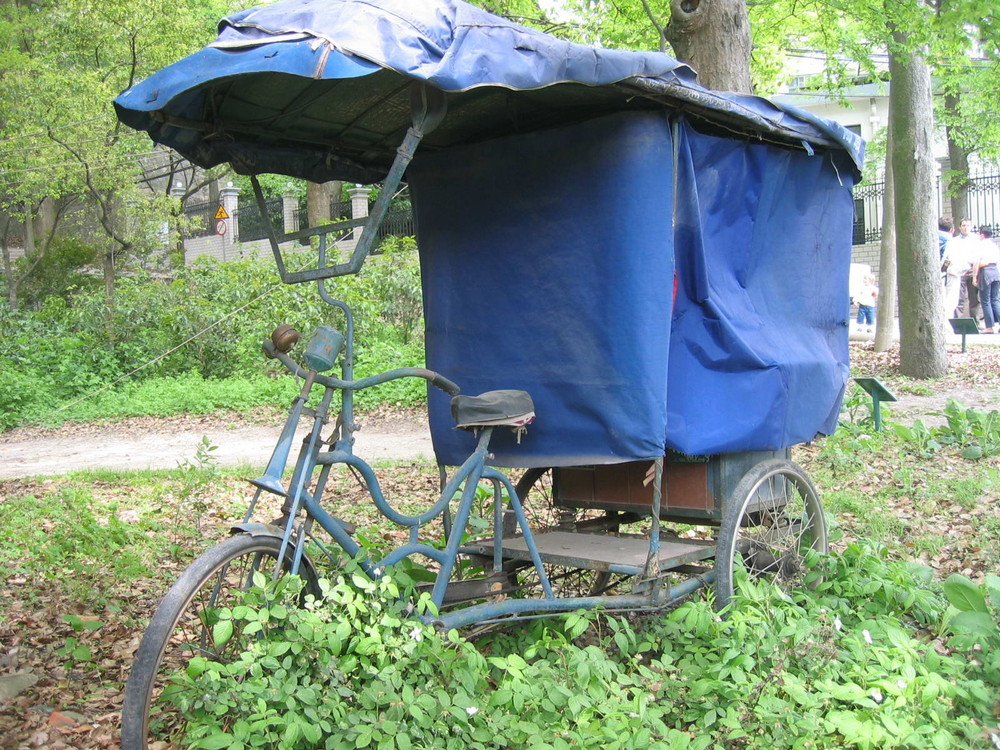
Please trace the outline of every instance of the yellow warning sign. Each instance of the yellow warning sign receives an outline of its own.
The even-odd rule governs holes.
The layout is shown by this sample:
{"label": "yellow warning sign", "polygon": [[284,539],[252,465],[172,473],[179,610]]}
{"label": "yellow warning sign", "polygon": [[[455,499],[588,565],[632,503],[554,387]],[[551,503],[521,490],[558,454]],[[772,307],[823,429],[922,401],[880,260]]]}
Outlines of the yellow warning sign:
{"label": "yellow warning sign", "polygon": [[226,211],[223,205],[220,204],[215,214],[215,219],[228,219],[229,215]]}

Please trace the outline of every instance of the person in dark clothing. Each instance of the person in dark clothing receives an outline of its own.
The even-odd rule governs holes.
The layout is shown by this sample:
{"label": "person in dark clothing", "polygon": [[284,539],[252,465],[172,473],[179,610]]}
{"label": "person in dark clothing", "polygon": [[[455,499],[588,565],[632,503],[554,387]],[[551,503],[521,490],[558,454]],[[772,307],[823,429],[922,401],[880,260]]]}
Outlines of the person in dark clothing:
{"label": "person in dark clothing", "polygon": [[951,220],[946,217],[940,217],[938,226],[939,232],[939,253],[941,258],[943,258],[948,241],[953,237],[953,225]]}

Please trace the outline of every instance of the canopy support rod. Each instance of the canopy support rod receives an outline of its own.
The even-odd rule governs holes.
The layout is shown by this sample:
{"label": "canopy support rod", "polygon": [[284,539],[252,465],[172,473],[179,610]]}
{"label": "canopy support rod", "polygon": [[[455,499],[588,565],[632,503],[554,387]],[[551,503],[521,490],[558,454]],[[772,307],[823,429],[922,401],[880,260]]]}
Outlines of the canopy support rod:
{"label": "canopy support rod", "polygon": [[[412,125],[408,129],[382,185],[381,191],[366,220],[356,246],[348,262],[329,266],[321,261],[316,268],[290,273],[286,268],[281,254],[277,233],[266,211],[266,203],[257,178],[251,175],[251,182],[266,228],[268,237],[281,279],[285,283],[301,283],[357,273],[374,246],[378,231],[404,174],[424,135],[434,129],[445,116],[446,102],[442,91],[416,82],[411,90]],[[345,223],[336,226],[324,227],[317,230],[309,230],[308,234],[321,234],[343,228]]]}

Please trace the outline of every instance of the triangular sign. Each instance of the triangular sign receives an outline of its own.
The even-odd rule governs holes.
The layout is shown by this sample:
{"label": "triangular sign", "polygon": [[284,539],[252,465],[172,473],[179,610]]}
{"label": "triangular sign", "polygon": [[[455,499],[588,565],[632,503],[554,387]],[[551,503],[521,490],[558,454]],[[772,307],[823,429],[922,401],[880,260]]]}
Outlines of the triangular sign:
{"label": "triangular sign", "polygon": [[220,204],[215,214],[215,219],[228,219],[229,215],[226,211],[223,205]]}

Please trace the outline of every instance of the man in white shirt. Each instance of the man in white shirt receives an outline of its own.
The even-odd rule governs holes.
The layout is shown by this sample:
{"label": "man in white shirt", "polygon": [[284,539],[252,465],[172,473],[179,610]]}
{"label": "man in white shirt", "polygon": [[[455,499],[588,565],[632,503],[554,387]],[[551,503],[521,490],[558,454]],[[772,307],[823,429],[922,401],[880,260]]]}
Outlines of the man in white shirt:
{"label": "man in white shirt", "polygon": [[[965,286],[967,277],[971,286],[971,273],[978,254],[978,236],[971,233],[971,221],[964,218],[960,225],[958,233],[947,242],[944,255],[942,257],[942,269],[945,275],[944,282],[944,307],[946,318],[963,317],[971,317],[965,313],[965,301],[967,297]],[[974,302],[978,303],[978,293]]]}
{"label": "man in white shirt", "polygon": [[[945,310],[947,317],[969,317],[979,320],[981,313],[978,291],[974,283],[972,273],[973,265],[978,258],[980,238],[972,229],[972,221],[966,217],[961,222],[955,236],[948,242],[942,262],[950,256],[950,262],[946,270],[945,301]],[[956,283],[950,279],[952,273],[958,274],[958,302],[950,308],[949,282]]]}

